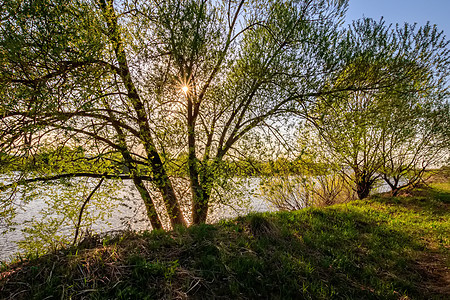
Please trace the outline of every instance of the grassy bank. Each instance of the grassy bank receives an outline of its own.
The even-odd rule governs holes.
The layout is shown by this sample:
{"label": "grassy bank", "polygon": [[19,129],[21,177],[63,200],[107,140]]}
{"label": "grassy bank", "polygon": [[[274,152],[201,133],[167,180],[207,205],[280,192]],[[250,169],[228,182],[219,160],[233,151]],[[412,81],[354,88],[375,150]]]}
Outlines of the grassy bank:
{"label": "grassy bank", "polygon": [[450,299],[450,183],[445,180],[434,184],[432,188],[424,188],[392,198],[379,195],[368,200],[322,208],[311,208],[300,211],[252,215],[214,225],[202,225],[170,232],[156,231],[142,234],[126,233],[117,237],[100,240],[85,240],[78,250],[68,249],[29,261],[18,262],[2,268],[0,278],[0,297],[7,299],[128,299],[181,298],[204,299],[218,298],[229,299],[247,298],[254,299],[332,299]]}

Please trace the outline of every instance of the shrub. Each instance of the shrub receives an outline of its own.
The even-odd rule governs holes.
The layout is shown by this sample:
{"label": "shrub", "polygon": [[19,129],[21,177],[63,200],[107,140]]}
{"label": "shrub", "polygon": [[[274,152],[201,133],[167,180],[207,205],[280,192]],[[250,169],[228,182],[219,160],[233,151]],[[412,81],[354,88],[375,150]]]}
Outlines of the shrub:
{"label": "shrub", "polygon": [[276,176],[262,179],[260,186],[260,196],[266,201],[273,205],[276,209],[284,211],[290,211],[297,210],[311,206],[326,206],[338,203],[346,202],[355,199],[354,191],[348,182],[339,173],[331,173],[324,175],[316,176],[286,175]]}

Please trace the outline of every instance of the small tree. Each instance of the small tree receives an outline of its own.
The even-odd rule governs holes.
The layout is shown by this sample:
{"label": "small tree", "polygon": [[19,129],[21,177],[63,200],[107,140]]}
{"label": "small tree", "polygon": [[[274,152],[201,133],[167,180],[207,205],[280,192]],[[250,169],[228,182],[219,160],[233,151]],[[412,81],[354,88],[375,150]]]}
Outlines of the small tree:
{"label": "small tree", "polygon": [[383,163],[380,172],[384,180],[390,186],[393,196],[397,195],[400,190],[416,184],[421,181],[427,168],[436,167],[443,163],[446,155],[448,155],[449,136],[448,132],[450,116],[449,111],[448,104],[430,103],[429,99],[425,99],[428,101],[415,101],[412,107],[411,105],[399,111],[395,109],[395,114],[387,123],[385,128],[387,132],[383,134],[382,145],[382,159]]}
{"label": "small tree", "polygon": [[[343,168],[350,167],[352,173],[347,175],[355,184],[357,193],[360,199],[367,197],[376,182],[382,174],[385,179],[391,175],[396,176],[391,187],[397,191],[400,177],[407,172],[417,171],[418,161],[431,163],[443,145],[440,130],[432,129],[434,124],[443,120],[441,116],[444,111],[434,112],[435,104],[441,104],[448,92],[446,82],[449,72],[449,55],[448,44],[436,28],[428,25],[415,31],[415,26],[396,27],[393,31],[382,22],[377,23],[369,19],[364,19],[353,24],[347,35],[351,55],[342,70],[330,84],[332,88],[346,87],[345,91],[320,97],[307,118],[315,129],[316,136],[324,150],[333,161],[340,162]],[[412,159],[410,163],[404,165],[405,159]],[[369,84],[372,88],[362,89]],[[420,169],[414,178],[421,174]],[[351,85],[353,90],[347,88]]]}

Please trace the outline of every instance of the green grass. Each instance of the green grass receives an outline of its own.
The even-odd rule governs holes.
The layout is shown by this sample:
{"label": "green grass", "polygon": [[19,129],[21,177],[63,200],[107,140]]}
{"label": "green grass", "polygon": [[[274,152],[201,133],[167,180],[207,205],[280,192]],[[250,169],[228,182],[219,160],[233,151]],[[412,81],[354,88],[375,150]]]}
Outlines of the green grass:
{"label": "green grass", "polygon": [[32,260],[19,262],[1,268],[0,297],[7,299],[133,299],[183,298],[202,299],[412,299],[450,299],[450,182],[442,182],[396,197],[376,196],[371,199],[323,208],[311,208],[295,212],[255,214],[213,225],[201,225],[177,229],[171,232],[156,231],[139,234],[131,233],[108,239],[86,241],[78,250],[68,249]]}

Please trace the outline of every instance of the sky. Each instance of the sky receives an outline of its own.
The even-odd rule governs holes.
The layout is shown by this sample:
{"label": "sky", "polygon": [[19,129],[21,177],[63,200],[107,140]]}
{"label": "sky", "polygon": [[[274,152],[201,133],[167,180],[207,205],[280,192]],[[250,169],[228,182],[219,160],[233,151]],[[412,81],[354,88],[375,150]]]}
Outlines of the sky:
{"label": "sky", "polygon": [[450,37],[450,0],[349,0],[349,6],[346,17],[346,22],[349,23],[353,20],[365,17],[370,17],[378,21],[382,15],[387,23],[397,23],[401,24],[408,23],[418,23],[418,25],[424,25],[428,20],[432,24],[436,24],[439,30],[443,30],[448,40]]}

